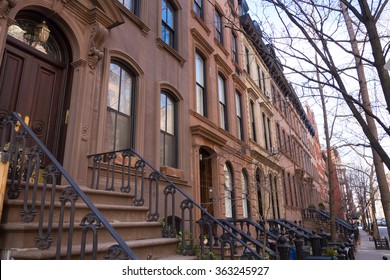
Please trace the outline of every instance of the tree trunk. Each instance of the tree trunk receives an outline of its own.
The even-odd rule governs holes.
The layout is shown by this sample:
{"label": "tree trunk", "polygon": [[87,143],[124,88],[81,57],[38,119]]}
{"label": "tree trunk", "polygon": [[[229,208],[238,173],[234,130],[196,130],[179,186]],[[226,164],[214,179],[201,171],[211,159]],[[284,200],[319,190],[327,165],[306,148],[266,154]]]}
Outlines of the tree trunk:
{"label": "tree trunk", "polygon": [[378,74],[387,105],[387,109],[390,114],[390,77],[388,71],[383,67],[386,63],[380,39],[376,25],[376,20],[373,16],[369,5],[366,0],[358,0],[362,13],[362,23],[365,25],[371,46],[374,59],[374,66],[376,67]]}
{"label": "tree trunk", "polygon": [[[319,91],[321,99],[322,111],[323,109],[324,126],[326,142],[327,157],[328,171],[328,175],[329,197],[329,203],[330,225],[330,229],[331,239],[334,243],[337,239],[336,232],[336,226],[334,214],[334,190],[333,173],[332,160],[330,140],[329,129],[327,115],[326,103],[325,100],[322,86],[323,85],[319,84]],[[319,82],[320,80],[319,73],[317,70],[317,78]],[[315,56],[316,61],[318,56]]]}
{"label": "tree trunk", "polygon": [[[348,13],[347,7],[341,2],[341,5],[348,32],[351,42],[352,51],[355,55],[355,63],[357,68],[357,72],[363,104],[366,110],[365,113],[366,118],[368,127],[377,141],[378,141],[378,134],[376,125],[374,119],[366,112],[372,113],[370,98],[368,92],[366,79],[364,71],[364,67],[359,55],[360,55],[351,20]],[[381,200],[387,224],[388,233],[390,233],[390,192],[382,159],[381,158],[374,148],[371,148],[373,155],[373,160],[377,177],[378,184],[381,196]],[[374,215],[373,217],[374,229],[376,224],[376,219]],[[390,88],[388,92],[390,94]],[[376,207],[373,204],[372,207]],[[376,26],[375,29],[376,32]]]}

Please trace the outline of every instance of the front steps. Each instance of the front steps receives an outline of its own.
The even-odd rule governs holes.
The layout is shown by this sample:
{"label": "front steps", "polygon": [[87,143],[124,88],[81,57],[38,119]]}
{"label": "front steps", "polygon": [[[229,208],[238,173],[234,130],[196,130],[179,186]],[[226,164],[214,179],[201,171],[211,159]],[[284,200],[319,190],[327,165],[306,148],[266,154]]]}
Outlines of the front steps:
{"label": "front steps", "polygon": [[[85,193],[114,228],[126,243],[135,253],[139,259],[162,259],[168,257],[175,257],[178,243],[178,238],[162,238],[162,222],[147,222],[147,215],[148,207],[143,206],[139,207],[133,206],[133,195],[116,192],[94,190],[83,188]],[[6,198],[0,228],[0,247],[2,251],[2,256],[13,259],[54,259],[56,255],[58,220],[60,209],[60,202],[55,203],[52,228],[53,239],[51,247],[45,250],[36,249],[35,239],[38,234],[39,218],[40,214],[42,185],[38,185],[38,197],[35,209],[36,213],[35,220],[27,224],[21,220],[21,212],[23,208],[24,188],[17,199],[10,199]],[[84,216],[90,212],[80,197],[76,203],[75,220],[73,232],[73,242],[71,259],[80,259],[81,241],[83,228],[79,225]],[[108,231],[101,227],[98,233],[98,254],[97,259],[103,259],[107,249],[115,243]],[[64,230],[61,239],[61,258],[66,257],[68,236]],[[92,242],[87,234],[86,260],[91,258]],[[59,194],[68,186],[56,186],[56,192],[57,202]],[[45,203],[44,226],[48,220],[48,202]],[[64,220],[63,229],[69,229],[69,224]],[[46,194],[46,202],[50,195]],[[46,233],[47,226],[43,229]]]}

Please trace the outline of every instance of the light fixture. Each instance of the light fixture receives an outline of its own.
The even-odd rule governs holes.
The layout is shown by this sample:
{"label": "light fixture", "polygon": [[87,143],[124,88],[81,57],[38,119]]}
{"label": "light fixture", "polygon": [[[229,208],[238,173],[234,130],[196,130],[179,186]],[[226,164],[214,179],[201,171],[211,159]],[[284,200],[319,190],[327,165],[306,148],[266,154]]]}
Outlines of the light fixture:
{"label": "light fixture", "polygon": [[42,21],[42,23],[36,25],[34,29],[34,37],[35,41],[41,43],[45,43],[48,39],[50,35],[50,31],[45,21]]}

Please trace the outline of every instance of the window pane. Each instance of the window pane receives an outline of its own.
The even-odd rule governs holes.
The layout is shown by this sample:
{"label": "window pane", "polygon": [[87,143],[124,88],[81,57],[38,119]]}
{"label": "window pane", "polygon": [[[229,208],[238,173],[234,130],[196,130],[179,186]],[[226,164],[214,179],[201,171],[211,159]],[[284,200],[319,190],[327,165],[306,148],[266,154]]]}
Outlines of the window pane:
{"label": "window pane", "polygon": [[166,131],[166,116],[167,106],[166,102],[167,102],[165,94],[161,94],[161,98],[160,115],[160,128],[161,130]]}
{"label": "window pane", "polygon": [[174,105],[171,99],[169,98],[167,98],[167,126],[166,131],[172,135],[174,135]]}
{"label": "window pane", "polygon": [[130,148],[130,137],[129,132],[130,124],[130,120],[127,116],[117,115],[117,123],[115,147],[116,150]]}
{"label": "window pane", "polygon": [[204,86],[204,63],[202,58],[197,54],[196,55],[196,82],[202,86]]}
{"label": "window pane", "polygon": [[242,198],[243,212],[243,216],[244,218],[248,218],[248,193],[247,180],[245,175],[242,171],[241,175],[241,179],[242,193]]}
{"label": "window pane", "polygon": [[110,70],[109,85],[108,91],[107,106],[116,110],[118,110],[119,102],[120,81],[120,74],[121,70],[119,66],[115,64],[111,64],[110,66]]}
{"label": "window pane", "polygon": [[226,216],[227,218],[231,218],[233,213],[232,212],[232,192],[233,188],[232,181],[232,175],[229,167],[225,164],[224,167],[224,177],[225,197],[225,206]]}
{"label": "window pane", "polygon": [[122,71],[121,85],[120,100],[120,107],[119,111],[127,115],[130,115],[131,102],[132,88],[132,77],[126,71]]}
{"label": "window pane", "polygon": [[115,129],[115,113],[109,110],[107,113],[106,121],[105,138],[105,149],[108,151],[113,151],[114,149]]}
{"label": "window pane", "polygon": [[196,88],[196,110],[198,114],[204,115],[204,95],[203,88],[197,85]]}
{"label": "window pane", "polygon": [[218,76],[218,87],[219,97],[219,101],[224,104],[225,104],[225,88],[224,81],[222,77]]}

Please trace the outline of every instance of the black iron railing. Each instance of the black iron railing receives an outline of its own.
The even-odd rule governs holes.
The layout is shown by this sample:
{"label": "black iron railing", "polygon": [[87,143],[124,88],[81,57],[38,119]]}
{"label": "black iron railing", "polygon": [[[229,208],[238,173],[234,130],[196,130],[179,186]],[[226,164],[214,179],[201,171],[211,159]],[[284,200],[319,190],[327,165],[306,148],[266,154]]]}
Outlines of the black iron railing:
{"label": "black iron railing", "polygon": [[[1,130],[2,131],[0,150],[3,160],[8,160],[10,164],[8,179],[9,187],[7,196],[10,200],[19,198],[23,194],[23,204],[21,214],[21,220],[29,224],[38,220],[37,236],[35,242],[37,249],[48,250],[46,255],[51,258],[64,259],[78,258],[83,259],[89,258],[96,259],[100,257],[107,259],[137,259],[136,255],[127,245],[78,185],[68,174],[56,159],[40,140],[15,112],[3,120]],[[102,253],[99,246],[99,233],[108,233],[111,238],[105,236],[105,249]],[[75,204],[83,204],[83,208],[88,208],[89,213],[85,215],[80,219],[77,215],[78,208]],[[61,179],[66,188],[58,186]]]}
{"label": "black iron railing", "polygon": [[[270,232],[264,230],[264,228],[258,224],[248,219],[234,219],[230,220],[226,219],[224,220],[220,220],[224,225],[237,235],[243,240],[254,247],[259,254],[266,255],[268,259],[277,259],[277,253],[269,247],[269,239],[272,239],[276,245],[277,236]],[[248,253],[246,257],[250,256]]]}
{"label": "black iron railing", "polygon": [[298,235],[298,234],[302,236],[306,242],[310,241],[310,236],[313,234],[308,231],[303,229],[297,225],[290,224],[290,223],[285,220],[279,219],[271,219],[267,221],[270,225],[270,230],[273,231],[278,232],[282,232],[286,233],[290,235],[294,235],[292,234]]}
{"label": "black iron railing", "polygon": [[[148,221],[160,221],[163,225],[162,236],[167,238],[180,237],[180,253],[184,255],[191,255],[200,254],[206,256],[211,254],[218,255],[226,247],[233,247],[233,243],[242,245],[243,251],[241,255],[251,254],[253,259],[262,259],[261,255],[249,244],[212,215],[206,209],[196,202],[170,179],[155,168],[132,149],[126,149],[111,152],[89,155],[92,169],[91,188],[129,193],[134,196],[133,202],[134,206],[148,206]],[[196,231],[194,227],[195,223],[198,227]],[[195,217],[201,217],[195,222]],[[222,254],[222,258],[228,257]],[[231,252],[230,257],[234,257]],[[204,243],[207,238],[207,244]]]}

